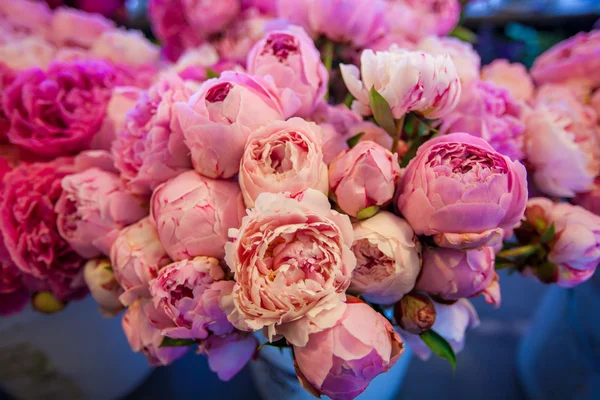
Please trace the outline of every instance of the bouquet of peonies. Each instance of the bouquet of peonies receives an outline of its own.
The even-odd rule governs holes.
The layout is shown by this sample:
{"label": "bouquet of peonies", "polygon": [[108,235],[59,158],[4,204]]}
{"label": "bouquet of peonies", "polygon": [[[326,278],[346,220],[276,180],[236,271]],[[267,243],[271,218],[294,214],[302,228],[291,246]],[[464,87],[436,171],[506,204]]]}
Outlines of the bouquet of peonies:
{"label": "bouquet of peonies", "polygon": [[348,400],[363,392],[373,378],[395,366],[407,343],[423,359],[434,353],[455,365],[467,328],[478,325],[478,317],[468,298],[479,296],[500,307],[499,268],[512,268],[546,282],[571,288],[591,277],[600,259],[600,196],[599,93],[600,32],[582,33],[540,56],[529,74],[523,65],[498,60],[483,68],[471,44],[448,36],[459,20],[459,1],[367,0],[227,0],[220,1],[150,0],[148,11],[160,49],[137,32],[123,30],[101,16],[62,7],[54,10],[32,0],[14,0],[0,4],[0,137],[2,142],[0,213],[0,315],[19,312],[31,297],[38,310],[52,312],[90,292],[107,317],[123,312],[123,328],[133,350],[143,353],[153,365],[168,365],[195,347],[222,380],[229,380],[266,345],[292,348],[297,376],[308,392]]}

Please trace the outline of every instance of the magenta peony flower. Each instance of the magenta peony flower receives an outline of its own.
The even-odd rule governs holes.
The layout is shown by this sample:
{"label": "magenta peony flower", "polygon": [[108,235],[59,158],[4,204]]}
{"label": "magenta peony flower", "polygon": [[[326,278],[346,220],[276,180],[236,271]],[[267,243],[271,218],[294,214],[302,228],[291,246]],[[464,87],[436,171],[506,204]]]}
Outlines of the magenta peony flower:
{"label": "magenta peony flower", "polygon": [[62,181],[63,192],[56,205],[57,221],[57,227],[60,234],[78,254],[87,259],[109,254],[112,245],[121,229],[143,218],[148,213],[144,209],[140,200],[125,191],[125,187],[118,175],[95,168],[91,168],[79,173],[66,176]]}
{"label": "magenta peony flower", "polygon": [[389,203],[394,196],[395,189],[400,176],[400,168],[398,162],[398,155],[392,153],[373,141],[360,141],[355,147],[339,155],[329,166],[329,186],[335,197],[337,203],[344,212],[356,218],[362,210],[373,206],[382,207]]}
{"label": "magenta peony flower", "polygon": [[359,294],[367,301],[378,304],[393,304],[414,288],[417,277],[421,269],[421,248],[420,243],[409,224],[403,219],[388,212],[383,211],[373,217],[354,224],[354,241],[352,248],[357,260],[357,264],[352,277],[352,282],[349,289],[351,292]]}
{"label": "magenta peony flower", "polygon": [[115,23],[108,19],[98,14],[92,14],[72,8],[62,7],[54,11],[51,23],[49,35],[51,39],[57,46],[64,47],[70,46],[75,47],[90,48],[97,39],[105,32],[112,30],[116,28]]}
{"label": "magenta peony flower", "polygon": [[90,51],[92,55],[102,59],[108,60],[114,63],[128,65],[134,67],[149,64],[156,64],[159,60],[160,56],[160,52],[158,47],[145,38],[141,31],[117,29],[107,31],[103,32],[101,36],[94,41]]}
{"label": "magenta peony flower", "polygon": [[276,13],[277,5],[277,0],[241,0],[241,4],[242,10],[249,9],[253,8],[258,10],[262,13],[270,15],[274,15]]}
{"label": "magenta peony flower", "polygon": [[79,61],[70,63],[52,63],[46,73],[36,68],[21,71],[11,85],[6,88],[3,97],[3,108],[11,124],[7,135],[11,142],[40,155],[51,157],[76,153],[89,147],[93,137],[100,129],[113,87],[123,83],[125,77],[109,64],[101,61]]}
{"label": "magenta peony flower", "polygon": [[30,292],[24,285],[21,272],[19,270],[10,259],[10,257],[0,259],[0,316],[4,317],[15,314],[23,310],[29,301],[30,297]]}
{"label": "magenta peony flower", "polygon": [[594,182],[593,186],[589,192],[579,193],[572,199],[573,203],[580,206],[597,215],[600,215],[600,177],[597,177]]}
{"label": "magenta peony flower", "polygon": [[363,115],[372,115],[369,103],[369,91],[374,87],[387,101],[391,107],[394,118],[400,118],[410,111],[418,112],[428,118],[440,118],[451,112],[455,107],[459,100],[461,92],[461,85],[454,64],[449,56],[434,56],[421,52],[404,50],[397,48],[393,48],[389,51],[375,52],[367,49],[361,54],[361,71],[354,65],[340,65],[342,76],[349,91],[357,99],[353,102],[352,109]]}
{"label": "magenta peony flower", "polygon": [[171,261],[159,240],[157,232],[149,218],[145,218],[134,224],[121,230],[113,244],[111,250],[110,257],[116,279],[124,290],[119,300],[126,306],[130,305],[139,297],[146,298],[150,297],[149,282],[157,277],[160,269],[170,263]]}
{"label": "magenta peony flower", "polygon": [[21,272],[28,276],[28,285],[34,286],[37,291],[51,291],[61,302],[79,298],[87,292],[82,277],[83,260],[57,232],[57,218],[54,209],[62,193],[61,180],[65,176],[76,172],[71,159],[61,158],[47,163],[22,164],[4,176],[4,185],[1,198],[0,229],[4,238],[4,243],[12,260]]}
{"label": "magenta peony flower", "polygon": [[143,195],[149,195],[158,185],[190,168],[189,150],[183,140],[183,133],[174,114],[174,103],[181,101],[187,101],[192,94],[192,90],[186,87],[183,81],[177,75],[166,75],[141,96],[134,109],[127,113],[124,130],[119,133],[112,149],[115,159],[115,163],[128,187],[132,192]]}
{"label": "magenta peony flower", "polygon": [[271,31],[263,39],[256,43],[248,55],[247,69],[250,74],[272,78],[280,93],[284,108],[296,108],[295,116],[304,117],[311,115],[323,97],[327,89],[329,78],[327,70],[321,61],[319,52],[315,47],[313,40],[309,37],[302,28],[292,26],[284,31]]}
{"label": "magenta peony flower", "polygon": [[211,79],[205,82],[187,104],[180,103],[176,105],[175,112],[191,154],[192,162],[196,171],[205,176],[213,178],[229,178],[235,175],[239,170],[240,163],[248,137],[251,133],[273,121],[282,120],[284,116],[280,101],[276,94],[276,88],[264,79],[241,73],[225,72],[217,79]]}
{"label": "magenta peony flower", "polygon": [[111,317],[115,316],[125,308],[118,298],[122,295],[123,290],[117,281],[113,270],[109,260],[103,259],[92,259],[85,264],[83,276],[86,284],[93,298],[98,304],[100,308],[100,312],[106,317]]}
{"label": "magenta peony flower", "polygon": [[[2,62],[0,62],[0,93],[3,93],[6,89],[14,80],[16,76],[16,72],[11,68]],[[0,100],[0,143],[2,143],[6,140],[6,136],[10,128],[10,123],[2,105]]]}
{"label": "magenta peony flower", "polygon": [[520,160],[524,159],[525,125],[521,120],[522,107],[513,99],[508,91],[496,86],[492,82],[474,81],[463,89],[460,101],[453,112],[444,117],[440,129],[441,133],[465,132],[484,139],[498,152],[509,157],[514,160]]}
{"label": "magenta peony flower", "polygon": [[161,241],[170,257],[175,261],[189,259],[198,256],[207,256],[222,259],[225,254],[224,246],[228,239],[228,230],[239,226],[245,211],[239,186],[236,182],[223,180],[215,180],[201,176],[194,171],[188,171],[168,181],[156,189],[151,200],[151,220],[156,227]]}
{"label": "magenta peony flower", "polygon": [[241,371],[252,358],[257,351],[258,343],[255,337],[250,333],[235,331],[227,335],[221,336],[211,335],[208,339],[202,342],[200,346],[199,351],[207,356],[209,368],[214,372],[218,374],[219,379],[223,381],[228,381]]}
{"label": "magenta peony flower", "polygon": [[142,302],[138,300],[129,306],[122,319],[122,326],[129,343],[134,352],[140,352],[146,356],[150,365],[157,366],[161,365],[165,366],[182,357],[190,349],[187,347],[160,347],[164,338],[160,331],[153,327],[145,310],[148,306],[152,307],[151,303]]}
{"label": "magenta peony flower", "polygon": [[327,197],[320,192],[310,189],[294,197],[282,194],[263,193],[257,199],[254,207],[242,221],[241,229],[230,229],[230,236],[235,240],[225,245],[227,263],[235,275],[236,284],[233,291],[231,304],[226,305],[229,320],[241,330],[257,330],[265,327],[265,335],[271,340],[275,335],[282,334],[291,343],[298,346],[305,346],[310,334],[333,326],[344,311],[345,292],[349,285],[356,260],[351,250],[353,234],[349,218],[331,210]]}
{"label": "magenta peony flower", "polygon": [[417,49],[432,55],[448,55],[454,63],[457,72],[463,86],[475,80],[479,80],[481,61],[480,57],[471,44],[452,37],[447,37],[427,36],[417,43]]}
{"label": "magenta peony flower", "polygon": [[322,35],[335,42],[344,43],[349,43],[355,46],[361,47],[381,36],[385,33],[384,23],[383,2],[379,0],[307,0],[303,1],[289,0],[278,0],[277,11],[280,18],[287,19],[292,23],[302,27],[314,37]]}
{"label": "magenta peony flower", "polygon": [[480,248],[465,251],[461,250],[438,248],[425,248],[423,252],[423,263],[422,272],[416,285],[416,289],[445,300],[451,301],[473,296],[482,292],[493,282],[495,255],[494,248],[484,246]]}
{"label": "magenta peony flower", "polygon": [[322,131],[316,124],[307,122],[300,118],[293,118],[287,121],[273,122],[250,134],[240,166],[239,183],[246,207],[253,208],[256,199],[261,193],[268,192],[272,193],[287,192],[295,195],[309,188],[316,189],[327,195],[328,190],[327,167],[323,160],[322,147]]}
{"label": "magenta peony flower", "polygon": [[404,351],[402,341],[386,318],[358,299],[349,298],[345,312],[334,326],[317,333],[313,333],[305,347],[294,347],[295,366],[301,385],[316,397],[323,395],[336,399],[353,399],[362,393],[376,376],[386,372],[394,366]]}
{"label": "magenta peony flower", "polygon": [[600,30],[594,30],[588,33],[582,32],[556,45],[539,56],[535,61],[531,69],[531,75],[535,81],[539,84],[550,82],[564,82],[575,79],[579,79],[586,82],[590,88],[600,85]]}
{"label": "magenta peony flower", "polygon": [[481,79],[487,81],[491,81],[497,86],[508,90],[512,97],[516,100],[522,102],[529,102],[533,97],[535,88],[532,79],[529,75],[525,66],[519,63],[511,63],[507,60],[503,59],[497,59],[482,68],[481,73]]}
{"label": "magenta peony flower", "polygon": [[[107,17],[113,17],[118,10],[126,4],[126,0],[104,0],[100,1],[96,0],[75,0],[75,5],[77,8],[89,13],[97,13],[103,15]],[[58,1],[56,0],[50,0],[53,1]]]}
{"label": "magenta peony flower", "polygon": [[432,236],[437,244],[444,247],[466,249],[479,247],[491,241],[497,236],[502,236],[518,224],[524,212],[527,199],[526,171],[522,164],[498,153],[484,140],[464,133],[454,133],[430,140],[419,148],[416,156],[408,165],[400,187],[401,193],[397,201],[398,208],[411,225],[417,234]]}
{"label": "magenta peony flower", "polygon": [[171,325],[162,327],[161,334],[172,338],[193,339],[206,339],[210,334],[221,335],[231,333],[234,329],[219,304],[222,297],[231,293],[234,282],[224,280],[225,274],[217,259],[209,257],[195,257],[194,259],[178,261],[163,268],[159,273],[158,277],[150,282],[150,291],[156,309],[162,311],[170,319]]}

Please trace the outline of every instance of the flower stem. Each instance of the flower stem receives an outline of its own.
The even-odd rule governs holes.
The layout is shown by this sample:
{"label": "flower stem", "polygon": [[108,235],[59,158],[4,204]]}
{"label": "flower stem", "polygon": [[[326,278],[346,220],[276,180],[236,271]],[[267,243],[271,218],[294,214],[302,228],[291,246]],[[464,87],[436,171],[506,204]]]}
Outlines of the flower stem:
{"label": "flower stem", "polygon": [[541,247],[537,244],[531,244],[514,248],[501,251],[496,255],[499,257],[505,258],[516,257],[527,257],[537,252]]}
{"label": "flower stem", "polygon": [[[335,48],[335,43],[327,39],[324,46],[323,61],[329,76],[331,73]],[[328,100],[329,96],[329,86],[324,96],[326,101]]]}
{"label": "flower stem", "polygon": [[397,152],[397,149],[400,137],[402,133],[404,125],[406,114],[396,121],[396,128],[395,133],[393,137],[393,141],[391,150],[393,154]]}

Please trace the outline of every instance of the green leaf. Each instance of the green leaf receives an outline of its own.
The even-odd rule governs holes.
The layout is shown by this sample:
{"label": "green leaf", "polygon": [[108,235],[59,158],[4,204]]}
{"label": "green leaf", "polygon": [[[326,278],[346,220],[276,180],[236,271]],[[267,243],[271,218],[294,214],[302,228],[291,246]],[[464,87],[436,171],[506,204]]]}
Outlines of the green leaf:
{"label": "green leaf", "polygon": [[214,70],[210,68],[206,68],[206,73],[207,79],[218,78],[219,76],[219,74]]}
{"label": "green leaf", "polygon": [[351,108],[352,102],[353,102],[355,98],[354,97],[351,93],[348,93],[344,99],[343,102],[344,106],[345,105],[349,108]]}
{"label": "green leaf", "polygon": [[164,337],[159,347],[161,348],[164,347],[183,347],[192,345],[196,343],[196,341],[192,339],[175,339],[167,337]]}
{"label": "green leaf", "polygon": [[449,35],[450,37],[454,37],[466,42],[470,43],[474,43],[477,42],[477,36],[473,31],[463,26],[459,25],[454,28],[454,29]]}
{"label": "green leaf", "polygon": [[429,139],[429,136],[419,136],[412,142],[409,149],[402,159],[401,163],[401,167],[403,168],[407,166],[408,164],[416,155],[418,148]]}
{"label": "green leaf", "polygon": [[541,247],[537,244],[531,244],[500,251],[497,255],[502,258],[519,257],[523,257],[525,258],[537,252]]}
{"label": "green leaf", "polygon": [[452,348],[448,342],[440,335],[436,332],[431,329],[419,335],[423,342],[431,349],[433,353],[440,357],[448,360],[451,364],[454,371],[456,367],[456,356]]}
{"label": "green leaf", "polygon": [[542,235],[540,241],[542,244],[550,242],[553,239],[555,235],[555,226],[554,221]]}
{"label": "green leaf", "polygon": [[369,94],[370,104],[373,114],[375,120],[377,124],[387,132],[390,136],[394,137],[396,134],[396,128],[395,121],[393,116],[392,111],[387,101],[377,91],[374,87],[372,87]]}
{"label": "green leaf", "polygon": [[110,272],[114,272],[114,270],[112,266],[113,265],[108,265],[104,267],[104,269]]}
{"label": "green leaf", "polygon": [[347,143],[350,148],[352,148],[360,141],[361,137],[365,135],[365,132],[361,132],[353,136],[347,140]]}
{"label": "green leaf", "polygon": [[514,266],[514,264],[510,263],[500,262],[496,261],[495,266],[495,270],[498,271],[503,269],[510,268]]}
{"label": "green leaf", "polygon": [[375,205],[376,206],[371,206],[361,210],[357,213],[357,219],[362,220],[370,218],[376,214],[378,212],[380,208],[379,207]]}

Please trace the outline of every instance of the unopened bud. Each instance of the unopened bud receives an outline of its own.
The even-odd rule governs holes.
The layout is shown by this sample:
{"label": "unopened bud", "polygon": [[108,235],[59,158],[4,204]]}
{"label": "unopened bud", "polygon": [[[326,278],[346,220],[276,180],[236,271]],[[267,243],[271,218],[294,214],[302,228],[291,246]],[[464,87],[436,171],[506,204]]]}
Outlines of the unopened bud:
{"label": "unopened bud", "polygon": [[433,325],[436,319],[436,311],[433,303],[430,298],[425,295],[418,293],[411,293],[406,295],[395,305],[394,312],[395,320],[402,329],[410,333],[416,334],[420,334],[429,330]]}
{"label": "unopened bud", "polygon": [[115,278],[110,261],[103,259],[95,259],[87,262],[84,267],[84,279],[89,289],[92,296],[99,305],[100,309],[104,316],[109,317],[117,315],[124,307],[119,300],[119,296],[124,292]]}

